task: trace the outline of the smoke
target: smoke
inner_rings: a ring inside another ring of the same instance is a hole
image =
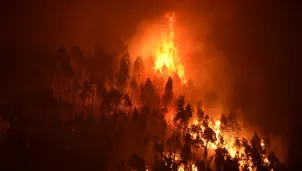
[[[202,98],[212,89],[217,91],[220,101],[217,105],[219,110],[213,113],[220,113],[223,108],[242,107],[245,117],[254,125],[272,132],[288,134],[290,122],[294,115],[298,100],[294,100],[296,96],[295,76],[292,63],[297,64],[299,63],[291,60],[295,50],[299,50],[299,42],[290,44],[292,35],[280,36],[280,33],[290,33],[295,36],[299,31],[291,31],[299,28],[290,23],[296,17],[286,16],[295,14],[292,11],[286,15],[280,11],[285,11],[283,7],[278,11],[276,7],[279,3],[259,3],[252,1],[240,4],[235,1],[198,1],[194,0],[186,1],[175,0],[155,1],[139,1],[135,0],[127,1],[99,1],[93,0],[85,1],[60,1],[61,5],[52,1],[42,1],[32,0],[25,3],[14,4],[9,1],[5,2],[2,12],[4,17],[3,40],[25,47],[29,46],[33,49],[38,49],[36,45],[48,47],[47,49],[55,49],[58,45],[63,44],[68,48],[75,43],[80,44],[84,51],[88,51],[93,54],[94,44],[103,43],[106,47],[111,46],[116,47],[120,36],[124,36],[128,43],[132,60],[139,55],[146,57],[150,56],[150,50],[160,36],[164,22],[164,12],[175,11],[176,15],[176,41],[179,51],[179,55],[184,65],[186,78],[192,78],[194,86],[200,89],[198,96]]]
[[[255,131],[262,132],[268,132],[274,134],[281,135],[288,130],[287,122],[289,118],[281,113],[286,108],[281,102],[278,98],[272,99],[272,94],[276,95],[283,91],[279,84],[278,91],[273,91],[268,82],[271,78],[268,69],[277,70],[271,63],[266,63],[267,57],[258,43],[265,47],[264,40],[268,42],[272,40],[268,37],[262,35],[268,35],[268,28],[262,28],[259,23],[264,23],[266,19],[253,19],[254,23],[250,22],[239,14],[247,14],[243,11],[250,8],[246,7],[237,8],[225,2],[218,5],[214,5],[206,2],[202,5],[190,2],[183,5],[175,5],[170,9],[166,9],[161,13],[157,13],[150,17],[144,19],[137,27],[134,33],[128,41],[130,54],[134,58],[139,55],[146,58],[150,56],[152,47],[159,39],[165,26],[164,17],[165,12],[175,11],[176,17],[175,30],[176,44],[180,57],[185,69],[185,75],[187,79],[192,79],[194,85],[199,91],[195,94],[198,99],[204,100],[204,104],[212,117],[216,119],[220,117],[222,112],[232,109],[242,108],[244,123],[251,135]],[[284,159],[286,151],[285,140],[279,136],[271,136],[272,145],[278,156]],[[206,101],[206,97],[211,90],[215,90],[219,98],[218,102],[211,104],[212,102]],[[252,32],[247,26],[254,27],[257,23],[257,32]],[[270,49],[270,53],[276,54],[276,50]],[[278,127],[279,124],[284,125],[284,128]],[[252,41],[257,37],[257,42]],[[269,115],[273,112],[276,116]],[[275,104],[280,104],[278,108]]]
[[[133,61],[137,56],[141,55],[143,59],[147,59],[153,55],[152,52],[155,46],[161,39],[163,34],[167,28],[167,23],[164,17],[165,12],[175,12],[176,20],[174,27],[175,31],[175,44],[178,51],[178,55],[184,67],[186,80],[191,79],[195,87],[199,90],[197,95],[195,95],[197,99],[204,100],[204,96],[212,90],[216,91],[219,95],[219,102],[212,108],[213,112],[220,116],[223,108],[227,108],[228,97],[232,91],[233,76],[231,71],[231,67],[227,57],[223,53],[218,51],[210,37],[211,30],[212,18],[203,13],[198,12],[197,10],[187,9],[175,9],[172,11],[167,11],[141,21],[132,37],[128,41],[130,55]]]

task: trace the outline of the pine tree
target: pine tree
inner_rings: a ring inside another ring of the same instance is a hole
[[[171,77],[169,77],[165,87],[164,92],[162,96],[163,103],[164,107],[166,107],[172,102],[173,98],[173,82]]]
[[[74,76],[74,71],[70,63],[70,61],[67,50],[66,49],[64,46],[60,46],[56,54],[56,73],[55,71],[56,77],[57,77],[59,82],[58,89],[58,97],[61,104],[63,101],[63,91],[65,85],[66,87],[65,80]]]
[[[159,105],[160,98],[157,94],[155,90],[151,80],[148,77],[145,84],[141,86],[141,93],[140,98],[143,106],[146,105],[152,109],[158,109]]]
[[[117,84],[119,88],[120,91],[123,92],[124,92],[128,82],[130,78],[130,57],[128,52],[125,53],[127,54],[124,54],[121,58],[120,62],[119,71],[117,77]]]
[[[138,86],[135,76],[133,76],[130,82],[131,92],[131,98],[132,100],[135,93],[136,91],[137,93],[138,87]]]
[[[143,61],[141,56],[138,56],[135,61],[134,64],[134,71],[135,75],[139,77],[141,72],[143,72],[144,68],[144,66]]]

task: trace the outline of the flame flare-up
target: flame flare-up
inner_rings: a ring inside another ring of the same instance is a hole
[[[168,23],[168,31],[160,41],[158,45],[153,52],[154,58],[154,64],[153,69],[155,73],[160,74],[160,76],[168,77],[176,75],[180,78],[183,84],[186,84],[185,71],[184,67],[181,62],[177,49],[175,45],[175,31],[174,27],[176,20],[175,13],[166,13],[165,17]],[[217,141],[213,143],[209,141],[208,148],[210,150],[215,150],[219,147],[226,149],[231,157],[232,158],[238,158],[238,163],[241,168],[246,165],[249,170],[253,170],[253,164],[250,158],[243,159],[239,157],[244,154],[244,147],[239,148],[235,146],[236,140],[236,135],[226,134],[221,130],[221,124],[220,120],[218,120],[209,122],[209,127],[215,132]],[[198,126],[203,132],[205,128],[197,119],[193,119],[188,127],[188,128],[192,128],[192,126]],[[185,170],[185,168],[192,168],[188,170],[196,171],[198,170],[196,165],[192,164],[186,167],[181,163],[178,168],[179,171]],[[199,138],[204,142],[207,141],[201,136],[194,132],[188,132],[191,136],[192,140]],[[169,154],[164,151],[164,155],[170,155],[174,156],[174,162],[180,161],[180,155],[177,153],[173,154]],[[166,119],[173,128],[173,121],[174,114],[171,115],[171,111],[167,112],[170,113]],[[269,161],[266,156],[263,156],[263,163],[268,165]],[[224,140],[224,143],[220,145],[218,140],[221,136]],[[265,148],[265,144],[263,140],[261,140],[261,144],[262,148]]]
[[[175,45],[175,34],[174,25],[176,20],[175,15],[175,13],[169,13],[165,15],[165,17],[168,22],[168,33],[166,33],[161,41],[160,41],[158,46],[156,47],[154,52],[155,60],[153,69],[157,72],[158,72],[164,76],[172,76],[176,74],[182,81],[184,83],[186,83],[184,68],[179,58],[177,49]]]

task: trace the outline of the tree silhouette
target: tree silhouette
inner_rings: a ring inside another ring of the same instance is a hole
[[[122,99],[122,95],[117,89],[111,88],[109,92],[107,93],[106,100],[111,107],[112,107],[112,111],[115,112],[116,112],[119,105]]]
[[[191,118],[193,114],[192,109],[190,104],[187,104],[185,110],[185,114],[186,122],[188,122],[190,118]]]
[[[221,121],[221,129],[226,132],[230,132],[230,131],[238,133],[241,131],[241,128],[239,123],[238,125],[236,113],[232,110],[231,110],[228,115],[222,114],[220,121]]]
[[[164,156],[165,159],[164,160],[160,159],[161,160],[155,160],[153,168],[155,169],[153,170],[160,171],[174,171],[174,169],[171,169],[171,164],[173,167],[173,159],[171,158],[167,158],[169,157]]]
[[[172,102],[173,96],[173,81],[171,77],[169,77],[165,87],[164,92],[162,96],[163,103],[164,107],[166,107]]]
[[[130,83],[131,91],[131,99],[133,99],[134,92],[135,94],[138,90],[138,85],[135,77],[133,76]]]
[[[188,132],[185,136],[185,141],[184,145],[181,150],[181,154],[182,164],[183,162],[186,166],[191,159],[192,159],[191,146],[191,137],[189,133]]]
[[[146,165],[145,160],[137,155],[138,154],[133,153],[129,158],[127,161],[128,165],[130,168],[131,169],[139,171],[145,171],[146,169]]]
[[[130,112],[132,105],[131,99],[130,98],[127,93],[123,95],[121,100],[119,109],[126,114],[128,114]]]
[[[252,152],[252,148],[248,142],[248,139],[247,141],[244,137],[242,140],[242,143],[241,143],[244,148],[244,154],[243,158],[245,161],[249,161],[250,157],[251,159]],[[244,166],[244,170],[248,169],[249,166],[246,164]]]
[[[91,97],[91,110],[92,114],[94,111],[94,107],[95,101],[97,94],[97,85],[92,83],[91,84],[91,89],[90,87]]]
[[[184,98],[183,96],[180,96],[177,101],[176,107],[177,106],[175,118],[174,116],[173,120],[174,124],[178,126],[178,128],[180,128],[182,129],[182,133],[185,134],[186,128],[187,130],[189,120],[192,116],[192,113],[190,105],[188,104],[184,110],[184,107],[185,103]]]
[[[139,78],[139,80],[142,72],[143,74],[145,67],[141,56],[138,56],[134,62],[134,74],[135,74],[134,76]]]
[[[159,107],[159,103],[160,99],[156,92],[150,79],[151,78],[148,78],[143,86],[141,86],[141,93],[140,97],[142,105],[142,106],[146,105],[152,109],[158,109]]]
[[[192,78],[191,80],[190,78],[187,82],[186,87],[185,85],[185,90],[186,94],[185,94],[187,98],[187,99],[190,103],[194,103],[196,102],[196,98],[195,91],[196,93],[195,86],[193,84]]]
[[[202,135],[206,142],[205,141],[204,152],[204,161],[207,161],[208,149],[208,145],[210,142],[213,143],[217,140],[216,135],[216,134],[213,129],[207,126],[206,126]]]
[[[110,107],[110,101],[109,103],[108,93],[106,88],[103,88],[99,90],[100,102],[100,110],[102,114],[104,114],[108,112]]]
[[[224,170],[226,170],[239,171],[239,166],[237,158],[232,159],[230,155],[228,155],[227,154],[225,163],[224,168]]]
[[[136,122],[139,120],[139,114],[136,108],[137,107],[134,107],[133,112],[133,121]]]
[[[164,151],[164,149],[163,144],[158,143],[158,141],[155,141],[153,146],[153,150],[155,154],[154,157],[155,157],[155,161],[157,161],[160,156],[161,158],[161,156]]]
[[[68,60],[69,56],[68,58],[68,53],[66,49],[62,44],[58,49],[57,49],[55,58],[56,62],[56,67],[59,68],[60,68],[60,67],[62,64],[64,60]]]
[[[202,105],[201,101],[198,101],[196,106],[197,110],[197,116],[199,121],[201,122],[203,119],[205,115],[205,114],[202,109]]]
[[[142,156],[146,157],[151,164],[148,170],[175,171],[183,169],[187,171],[194,170],[192,166],[193,162],[199,171],[212,170],[239,170],[239,163],[242,170],[287,170],[286,166],[278,159],[274,152],[268,151],[269,147],[268,139],[264,139],[259,135],[255,133],[252,139],[242,139],[234,136],[234,149],[238,150],[233,158],[233,151],[228,151],[230,144],[224,136],[234,135],[229,133],[238,133],[237,117],[235,112],[231,111],[223,115],[220,120],[220,132],[216,135],[216,122],[210,117],[211,113],[207,114],[203,111],[202,104],[187,95],[178,97],[174,103],[173,91],[184,90],[187,94],[187,89],[176,89],[174,77],[162,82],[163,76],[158,79],[146,79],[140,90],[137,85],[141,82],[138,75],[142,74],[142,60],[139,56],[133,66],[134,73],[131,77],[128,71],[114,70],[112,65],[114,60],[106,55],[103,48],[91,59],[84,58],[83,52],[77,44],[71,48],[70,59],[66,50],[63,46],[59,48],[54,59],[57,63],[56,70],[51,71],[55,76],[54,85],[60,87],[53,97],[53,89],[34,87],[34,93],[25,93],[16,91],[17,96],[6,104],[0,104],[0,170],[120,170],[147,170],[146,162]],[[299,170],[300,155],[298,142],[293,142],[289,151],[288,170]],[[70,75],[75,58],[83,60],[76,69],[81,70],[87,67],[89,77],[85,79],[75,77]],[[138,97],[133,99],[129,92],[119,90],[118,79],[114,80],[109,74],[117,73],[124,88],[128,88],[128,80],[123,83],[123,76],[128,75],[131,79],[129,87]],[[66,90],[72,93],[72,103],[79,106],[83,107],[83,111],[74,109],[73,104],[66,103],[67,97]],[[94,114],[95,110],[86,110],[85,105],[89,107],[92,99],[91,109],[95,109],[94,105],[99,104],[100,116]],[[165,118],[173,111],[174,123],[165,122]],[[76,111],[73,118],[63,116],[72,112]],[[192,118],[193,114],[198,116],[198,121]],[[163,106],[170,106],[165,109],[161,109],[161,101]],[[128,161],[121,161],[132,154]],[[215,149],[214,155],[207,151]],[[189,80],[186,88],[191,89]],[[212,96],[214,100],[216,95],[213,91]],[[152,152],[154,152],[154,161],[152,161]],[[107,90],[106,86],[113,87]],[[212,160],[214,164],[213,169],[211,164]],[[141,100],[141,104],[136,103]]]
[[[174,116],[173,120],[175,125],[179,125],[179,128],[185,129],[186,121],[187,118],[186,117],[184,107],[185,103],[184,98],[183,96],[180,96],[177,101],[176,107],[177,106],[175,118]]]
[[[125,54],[121,57],[119,69],[117,77],[117,84],[118,86],[120,91],[123,92],[124,92],[125,88],[126,87],[128,82],[130,78],[130,57],[128,52],[125,53],[127,54]]]
[[[215,157],[214,161],[215,165],[217,171],[221,171],[224,170],[225,160],[226,156],[228,153],[226,149],[224,148],[220,148],[220,147],[216,149],[215,152]]]
[[[97,76],[103,76],[110,80],[113,79],[114,75],[114,66],[115,64],[113,56],[108,55],[105,51],[104,45],[100,44],[98,44],[95,48],[95,54],[93,58],[92,59],[92,63],[91,67],[93,71],[93,74]]]
[[[238,161],[235,157],[235,159],[232,159],[227,150],[224,148],[223,148],[220,147],[215,150],[215,156],[214,163],[217,171],[228,170],[240,171],[239,170],[239,166]]]
[[[167,139],[166,143],[168,147],[169,151],[174,152],[174,153],[181,148],[181,133],[179,129],[174,129],[173,132],[172,136]]]
[[[274,153],[275,152],[269,152],[268,159],[270,162],[268,169],[271,170],[284,170],[280,168],[282,167],[281,164],[281,163],[277,157]]]
[[[256,167],[257,170],[265,170],[264,165],[262,161],[262,157],[265,153],[266,152],[265,149],[262,148],[261,144],[261,140],[257,133],[255,132],[251,140],[251,154],[252,160],[254,167]]]
[[[83,50],[82,50],[78,44],[75,45],[73,45],[70,52],[70,57],[72,62],[72,66],[74,67],[76,71],[80,71],[81,68],[88,65],[86,65],[87,63],[85,59]]]
[[[196,125],[192,125],[191,128],[190,132],[191,130],[191,132],[196,134],[197,135],[195,139],[192,140],[192,146],[195,150],[194,154],[193,155],[194,158],[192,159],[195,160],[197,153],[201,148],[204,148],[204,143],[200,136],[199,136],[202,132],[201,128],[199,124]]]
[[[205,162],[202,160],[197,160],[195,163],[195,164],[197,167],[198,171],[206,171],[206,169]]]
[[[79,95],[81,99],[83,104],[82,113],[85,114],[85,107],[86,107],[85,103],[88,97],[89,98],[92,96],[91,91],[91,84],[86,80],[85,80],[81,88],[82,90],[80,94]]]
[[[56,53],[56,78],[58,78],[59,83],[57,93],[58,91],[59,100],[61,104],[63,101],[63,90],[66,85],[65,82],[65,80],[70,78],[74,76],[74,72],[72,67],[70,63],[70,61],[67,50],[66,49],[64,46],[60,46]]]
[[[71,77],[75,74],[74,73],[73,69],[70,63],[70,59],[68,55],[68,53],[65,47],[64,46],[60,46],[60,47],[57,51],[57,66],[56,75],[59,76]]]
[[[161,158],[161,159],[155,161],[154,166],[154,170],[163,171],[176,171],[179,169],[177,169],[179,165],[180,164],[176,163],[174,159],[175,159],[175,153],[169,152],[167,152],[167,153],[163,155],[162,153]]]
[[[75,112],[77,108],[76,109],[77,105],[77,99],[79,92],[81,88],[81,86],[75,79],[73,86],[73,100],[75,107]]]

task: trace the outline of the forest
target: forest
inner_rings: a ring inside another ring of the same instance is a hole
[[[288,152],[288,160],[282,163],[270,148],[270,139],[256,132],[248,139],[242,136],[242,127],[237,117],[236,111],[231,110],[221,116],[220,120],[214,120],[203,108],[203,102],[199,99],[190,96],[194,90],[194,83],[190,79],[184,85],[177,75],[161,78],[152,77],[145,72],[146,65],[140,56],[132,61],[125,46],[116,57],[105,52],[103,46],[97,46],[94,56],[86,56],[79,45],[74,45],[70,50],[61,45],[50,60],[51,85],[35,94],[32,98],[24,101],[19,101],[1,106],[0,117],[0,170],[43,170],[82,171],[86,170],[111,171],[135,170],[140,171],[177,171],[242,170],[294,170],[298,168],[297,146],[293,139]],[[216,92],[210,92],[210,98],[214,100],[218,98]]]

